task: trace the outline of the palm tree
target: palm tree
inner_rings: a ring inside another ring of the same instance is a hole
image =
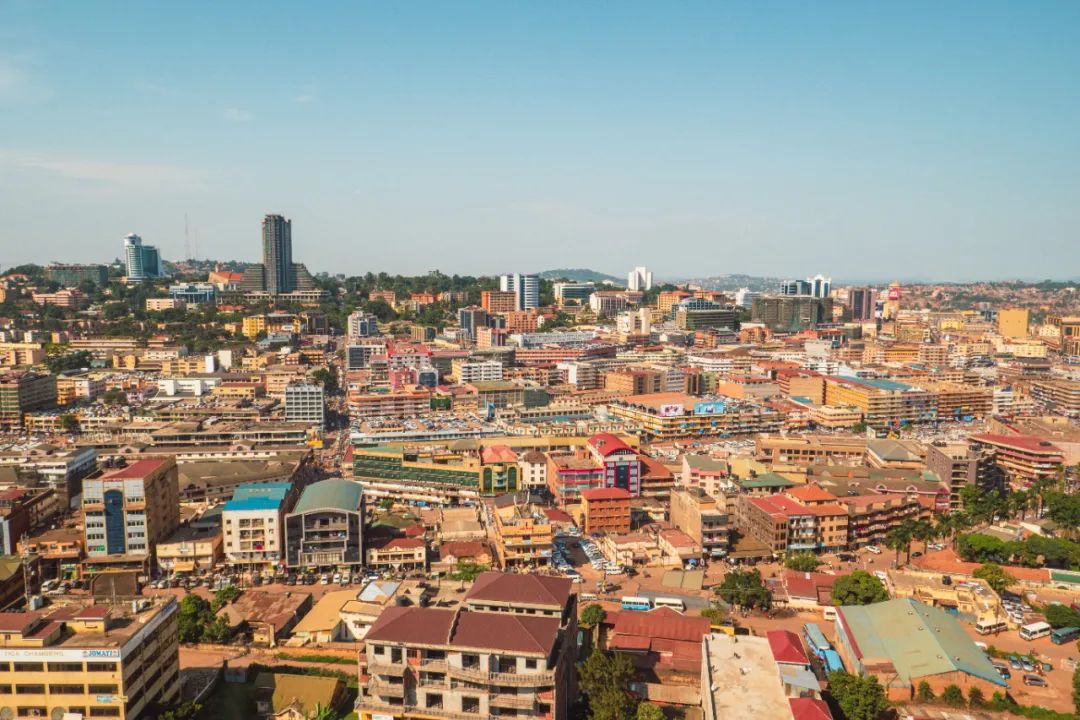
[[[923,553],[925,554],[928,550],[928,545],[931,541],[936,539],[938,535],[937,529],[929,520],[920,520],[915,523],[912,534],[915,539],[923,543]]]
[[[886,547],[895,551],[895,564],[899,567],[899,559],[901,550],[910,545],[911,537],[906,528],[902,525],[891,528],[886,534],[885,541]]]

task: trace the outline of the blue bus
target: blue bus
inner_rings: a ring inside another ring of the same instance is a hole
[[[652,600],[645,597],[625,596],[621,598],[621,609],[625,610],[642,611],[650,611],[653,607]]]
[[[1059,645],[1067,643],[1080,638],[1080,627],[1065,627],[1056,629],[1051,632],[1051,639],[1053,643]]]
[[[804,636],[811,652],[819,658],[823,658],[826,651],[831,649],[831,645],[824,636],[817,624],[809,623],[804,626]]]

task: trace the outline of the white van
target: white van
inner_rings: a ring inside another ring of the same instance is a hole
[[[882,553],[881,548],[875,545],[870,545],[866,547],[867,551],[873,554],[877,554],[878,555]]]
[[[581,593],[579,596],[580,600],[584,602],[594,602],[598,600],[598,596],[593,593]]]
[[[988,635],[1000,633],[1008,629],[1007,622],[1000,620],[981,620],[976,623],[975,628],[976,632],[981,635]]]

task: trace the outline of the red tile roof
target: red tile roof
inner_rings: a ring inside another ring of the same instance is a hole
[[[479,575],[464,598],[465,602],[474,601],[487,601],[545,606],[565,607],[569,597],[572,584],[569,578],[565,578],[549,576],[493,572],[486,572]]]
[[[41,618],[41,614],[30,612],[15,612],[13,613],[0,613],[0,632],[10,633],[17,632],[23,632],[32,624]]]
[[[481,455],[484,463],[515,463],[519,460],[517,454],[509,447],[505,445],[494,445],[483,448]]]
[[[584,490],[580,493],[582,498],[588,501],[615,500],[628,500],[632,498],[631,492],[621,488],[594,488]]]
[[[1025,435],[1010,435],[987,433],[974,435],[969,438],[973,441],[988,444],[998,445],[1030,452],[1048,454],[1062,454],[1062,450],[1056,446],[1035,436]]]
[[[809,665],[809,660],[797,635],[793,632],[786,630],[772,630],[767,632],[767,637],[774,659],[779,663],[788,663],[802,665]]]
[[[786,493],[789,496],[805,502],[834,502],[838,498],[816,484],[812,483],[804,486],[796,487],[787,490]]]
[[[822,699],[801,697],[799,698],[789,698],[789,702],[792,714],[794,720],[832,720],[832,716],[827,704]]]
[[[151,474],[163,465],[170,461],[164,458],[148,458],[137,461],[126,467],[111,471],[102,476],[105,479],[139,479]]]
[[[814,572],[803,572],[785,569],[782,577],[784,586],[789,596],[794,598],[817,599],[822,588],[829,589],[834,585],[837,576]]]
[[[602,456],[606,457],[618,451],[634,452],[626,443],[616,436],[610,433],[598,433],[589,438],[588,443],[599,452]]]

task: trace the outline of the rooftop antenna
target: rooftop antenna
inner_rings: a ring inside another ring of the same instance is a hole
[[[188,214],[185,210],[184,218],[185,232],[185,245],[184,249],[185,255],[185,259],[191,260],[192,256],[189,232]]]

